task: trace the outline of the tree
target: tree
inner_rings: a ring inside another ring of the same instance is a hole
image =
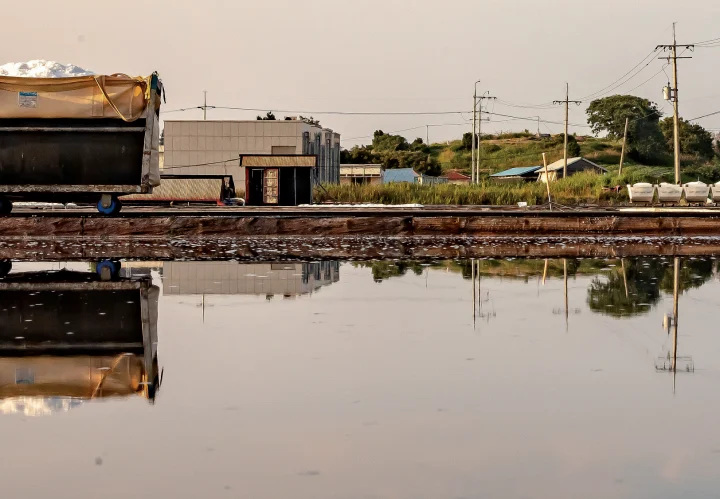
[[[379,160],[372,150],[369,146],[354,146],[351,150],[341,149],[341,163],[348,164],[368,164],[377,163]]]
[[[256,119],[259,120],[276,120],[276,118],[272,111],[268,111],[265,117],[262,117],[258,115]]]
[[[159,143],[160,145],[164,145],[164,138],[165,140],[164,133],[164,127],[161,132],[160,139],[159,138]]]
[[[608,138],[618,140],[623,137],[626,119],[630,119],[628,133],[627,151],[629,156],[639,161],[656,161],[665,156],[664,139],[659,126],[659,119],[663,116],[656,104],[646,99],[629,95],[614,95],[592,101],[587,109],[588,121],[594,134],[606,133]]]
[[[301,115],[302,116],[299,116],[300,121],[302,121],[310,125],[320,126],[320,122],[312,117],[305,117]]]
[[[576,139],[573,135],[568,135],[568,157],[578,157],[581,153],[581,149],[579,144]]]
[[[712,135],[700,125],[688,122],[681,118],[679,120],[680,142],[680,152],[686,154],[691,154],[697,157],[705,159],[711,159],[714,155]],[[660,122],[660,126],[668,151],[672,152],[674,145],[674,127],[673,118],[667,117]]]

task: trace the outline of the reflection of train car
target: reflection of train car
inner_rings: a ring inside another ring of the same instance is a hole
[[[0,412],[44,413],[48,411],[72,407],[82,400],[139,394],[153,401],[160,383],[157,359],[158,288],[152,285],[150,279],[122,279],[115,281],[101,281],[97,273],[64,271],[13,273],[0,280]]]

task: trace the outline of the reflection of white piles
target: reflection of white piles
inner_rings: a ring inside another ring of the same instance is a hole
[[[339,262],[289,263],[251,263],[223,262],[164,262],[163,267],[163,293],[167,295],[199,295],[224,294],[281,295],[288,296],[309,294],[324,286],[329,285],[339,280]]]

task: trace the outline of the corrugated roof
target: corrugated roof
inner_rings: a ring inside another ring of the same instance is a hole
[[[281,155],[241,155],[240,163],[242,167],[315,167],[317,163],[317,156],[313,155],[289,155],[285,156]]]
[[[588,159],[580,157],[573,158],[568,158],[567,162],[568,166],[582,160],[599,169],[606,172],[607,170],[601,166],[596,164]],[[564,161],[565,160],[561,159],[549,165],[548,166],[548,171],[560,170],[564,168]]]
[[[534,172],[543,167],[539,166],[530,166],[528,167],[516,167],[500,172],[490,175],[490,177],[499,177],[514,176],[518,176]]]
[[[448,180],[470,180],[471,176],[465,175],[461,173],[456,170],[449,170],[445,176]]]
[[[416,178],[420,176],[410,168],[402,168],[398,169],[386,169],[384,176],[384,183],[401,182],[405,182],[414,183]]]

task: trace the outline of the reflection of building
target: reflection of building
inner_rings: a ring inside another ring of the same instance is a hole
[[[323,286],[339,281],[339,262],[291,263],[247,263],[225,262],[174,262],[163,263],[163,293],[176,295],[195,294],[246,294],[269,295],[298,295],[311,293]]]
[[[84,400],[96,398],[141,395],[153,400],[159,383],[157,357],[158,288],[152,285],[149,279],[124,279],[114,282],[100,282],[95,273],[61,271],[51,272],[16,273],[0,280],[0,320],[3,326],[0,330],[0,413],[21,412],[30,415],[39,415],[72,408]]]

